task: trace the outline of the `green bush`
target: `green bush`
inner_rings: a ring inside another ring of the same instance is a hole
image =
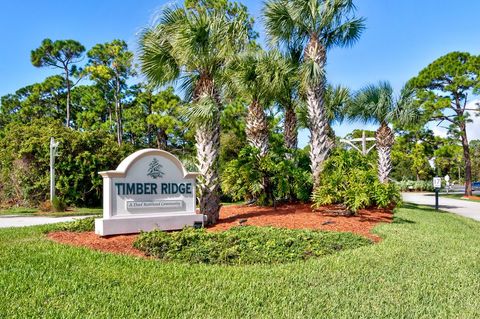
[[[56,181],[57,195],[64,200],[66,204],[78,206],[97,206],[101,204],[102,178],[98,175],[98,171],[114,169],[124,157],[132,151],[131,146],[126,145],[119,148],[113,135],[101,130],[93,131],[78,131],[66,128],[59,122],[49,119],[33,120],[29,125],[14,123],[9,124],[3,131],[4,136],[0,140],[0,193],[0,203],[6,205],[35,206],[48,199],[49,189],[49,149],[50,137],[54,137],[59,142],[58,155],[56,159]]]
[[[403,191],[416,191],[420,192],[427,191],[434,191],[433,185],[432,181],[421,181],[423,180],[417,181],[407,180],[403,180],[396,183],[400,190]]]
[[[64,212],[67,206],[65,202],[60,198],[56,196],[54,196],[52,202],[52,207],[54,212]]]
[[[80,232],[87,232],[94,231],[95,226],[94,228],[95,218],[97,217],[90,217],[86,218],[78,219],[72,222],[59,223],[49,230],[50,231],[59,231]]]
[[[394,183],[383,184],[378,181],[376,166],[367,158],[355,151],[337,150],[324,164],[319,186],[314,191],[312,195],[313,207],[317,208],[324,205],[337,204],[344,204],[348,210],[355,213],[360,209],[372,206],[386,208],[395,205],[401,202],[400,192]]]
[[[140,234],[133,246],[143,251],[148,255],[167,261],[174,261],[190,263],[223,264],[235,265],[264,263],[263,264],[290,262],[327,255],[338,251],[360,247],[372,243],[368,239],[349,233],[326,232],[307,230],[296,230],[247,226],[238,226],[223,232],[209,232],[204,229],[185,228],[183,231],[173,232],[154,231]]]
[[[311,175],[309,167],[309,161],[307,152],[299,150],[288,159],[285,156],[284,150],[276,151],[272,149],[266,157],[260,157],[257,149],[247,146],[240,151],[237,159],[227,162],[221,176],[223,193],[229,196],[235,201],[256,198],[259,204],[273,204],[269,201],[267,191],[263,187],[265,179],[268,179],[271,193],[275,200],[291,200],[308,201],[311,195],[312,185]]]

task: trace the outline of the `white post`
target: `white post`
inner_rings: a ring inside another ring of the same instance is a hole
[[[366,138],[365,131],[362,131],[362,155],[367,155],[366,140]]]
[[[365,156],[374,148],[376,144],[374,142],[371,147],[367,149],[367,142],[370,141],[374,141],[377,139],[369,137],[367,139],[365,132],[366,131],[362,131],[362,137],[360,138],[356,138],[349,140],[344,139],[340,139],[340,142],[347,144],[359,152],[364,156]],[[360,148],[353,144],[355,142],[360,142],[361,144],[361,148]]]
[[[50,200],[52,203],[55,196],[55,171],[54,167],[55,161],[55,156],[57,156],[57,150],[59,142],[55,142],[55,141],[53,137],[51,137],[50,142]]]

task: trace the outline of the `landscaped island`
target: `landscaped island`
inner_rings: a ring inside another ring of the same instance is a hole
[[[57,229],[47,234],[49,238],[62,243],[109,252],[147,256],[152,255],[166,261],[173,260],[192,263],[246,264],[267,263],[277,263],[300,260],[324,256],[346,249],[356,248],[381,239],[370,231],[379,223],[390,223],[394,217],[390,210],[361,210],[355,216],[332,213],[342,207],[326,206],[312,213],[311,206],[303,204],[292,204],[274,208],[251,206],[242,206],[230,205],[222,208],[219,221],[215,226],[208,227],[206,231],[201,229],[196,230],[187,228],[182,231],[165,233],[155,231],[151,233],[147,232],[137,235],[117,236],[102,238],[93,233],[94,227],[93,218],[60,225]]]

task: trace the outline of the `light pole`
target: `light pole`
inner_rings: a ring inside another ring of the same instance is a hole
[[[55,171],[54,166],[55,162],[55,158],[58,154],[57,151],[59,143],[60,142],[55,142],[54,138],[52,137],[51,136],[50,143],[50,200],[52,204],[55,197]]]

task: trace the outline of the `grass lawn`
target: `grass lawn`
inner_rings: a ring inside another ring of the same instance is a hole
[[[394,223],[379,225],[374,232],[385,239],[380,243],[342,252],[319,259],[280,265],[226,266],[190,265],[109,254],[57,244],[45,238],[42,231],[52,226],[0,230],[0,317],[125,318],[135,317],[164,318],[178,317],[187,318],[309,318],[318,317],[341,318],[476,318],[480,317],[480,223],[462,217],[409,205],[397,211]]]
[[[18,207],[14,207],[16,208],[0,209],[0,216],[3,215],[21,215],[30,216],[39,211],[37,210],[39,209],[34,208]]]
[[[472,199],[463,199],[464,194],[443,194],[439,196],[449,198],[455,199],[459,199],[469,201],[480,202],[480,200]]]
[[[33,216],[40,216],[59,217],[74,216],[97,215],[101,215],[103,211],[102,208],[71,208],[64,212],[42,212],[35,208],[15,207],[17,208],[0,209],[0,216],[5,215],[10,215]]]

